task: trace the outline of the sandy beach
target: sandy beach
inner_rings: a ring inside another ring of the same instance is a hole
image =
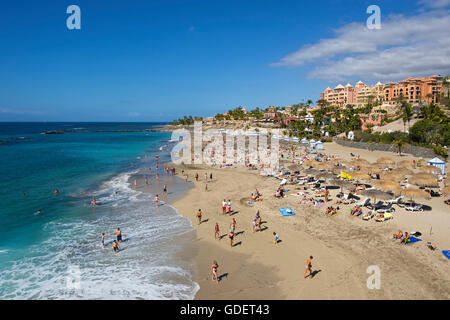
[[[183,169],[193,186],[184,197],[172,203],[182,215],[190,219],[197,232],[194,248],[189,254],[195,255],[197,266],[196,277],[200,287],[195,299],[450,299],[450,277],[448,260],[443,257],[441,250],[450,249],[450,213],[442,197],[421,201],[433,207],[432,211],[412,213],[397,207],[393,219],[385,222],[365,221],[348,213],[353,205],[342,205],[338,215],[331,216],[325,215],[325,209],[301,203],[299,197],[292,196],[294,185],[287,185],[286,198],[275,198],[274,194],[281,181],[271,177],[261,176],[258,170],[250,170],[244,166],[214,168],[204,165],[177,165],[177,173],[180,177]],[[350,152],[372,162],[383,156],[388,156],[396,160],[413,160],[411,155],[400,156],[387,152],[362,150],[345,147],[332,143],[326,143],[324,153],[350,160]],[[410,245],[402,245],[391,236],[400,229],[406,231],[421,231],[423,241]],[[381,274],[381,289],[368,289],[367,284],[369,266],[379,266]],[[263,223],[262,232],[252,232],[252,220],[259,209]],[[231,247],[227,236],[232,218],[237,219],[236,234],[233,247]],[[211,280],[210,268],[213,260],[217,260],[219,267],[218,271],[221,281],[217,284]],[[306,261],[310,254],[314,257],[312,261],[313,277],[303,278]],[[232,201],[232,215],[222,215],[221,204],[224,199]],[[248,204],[251,194],[257,187],[264,200]],[[281,216],[279,208],[291,207],[295,212],[296,216]],[[219,223],[221,240],[214,240],[214,224]],[[208,181],[208,190],[205,190],[205,173],[214,175],[212,181]],[[330,190],[330,204],[334,204],[338,190]],[[203,211],[202,223],[198,226],[196,214],[199,208]],[[429,241],[438,246],[438,250],[431,251],[425,244]],[[275,246],[273,232],[277,233],[281,241]],[[283,165],[287,167],[292,162],[288,159]],[[199,181],[195,181],[196,172],[199,176]]]

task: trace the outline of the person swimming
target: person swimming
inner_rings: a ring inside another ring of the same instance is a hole
[[[115,239],[112,244],[112,249],[113,247],[114,252],[118,253],[120,250],[120,248],[118,243]]]

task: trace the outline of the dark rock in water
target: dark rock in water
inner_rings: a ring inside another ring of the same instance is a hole
[[[65,132],[63,131],[49,131],[45,132],[45,134],[62,134]]]

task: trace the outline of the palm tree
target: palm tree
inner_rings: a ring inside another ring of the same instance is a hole
[[[292,156],[292,162],[294,163],[295,154],[296,146],[294,145],[291,146]]]
[[[397,148],[398,151],[400,156],[401,156],[401,152],[402,148],[406,145],[406,142],[401,140],[396,140],[392,142],[392,145]]]

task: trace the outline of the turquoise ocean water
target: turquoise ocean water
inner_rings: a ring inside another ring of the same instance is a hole
[[[146,175],[154,184],[155,164],[155,154],[159,153],[160,161],[168,161],[170,149],[170,132],[85,132],[90,131],[137,130],[153,128],[158,124],[102,123],[0,123],[0,299],[189,299],[194,297],[199,285],[192,279],[193,262],[185,257],[180,258],[188,238],[192,238],[195,232],[188,220],[180,216],[173,207],[166,204],[155,210],[152,194],[141,192],[130,187],[129,179],[133,176]],[[125,240],[122,245],[123,250],[116,255],[111,248],[112,235],[107,237],[105,248],[100,247],[101,232],[112,233],[118,226],[122,229]],[[177,182],[175,177],[165,177],[160,163],[160,183]],[[62,134],[42,134],[54,130],[69,130],[76,131]],[[95,210],[91,204],[93,195],[98,202]],[[60,191],[58,195],[52,194],[56,188]]]

